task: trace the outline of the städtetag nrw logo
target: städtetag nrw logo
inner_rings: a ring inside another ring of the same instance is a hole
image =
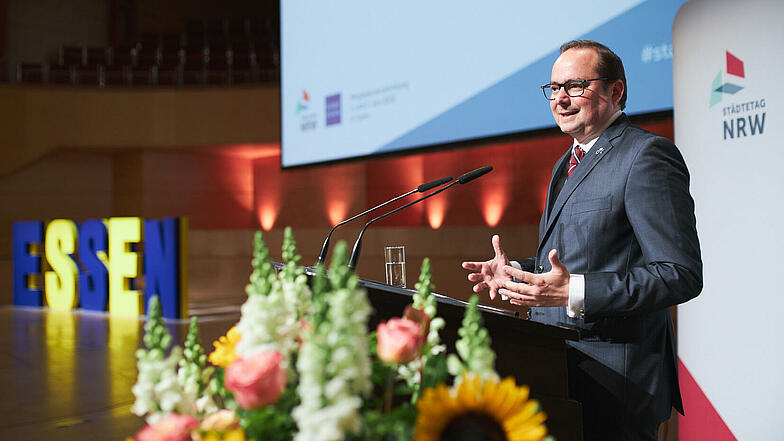
[[[297,102],[296,114],[298,115],[303,111],[309,110],[308,109],[310,103],[310,99],[309,95],[307,91],[303,90],[301,95]]]
[[[317,126],[317,114],[311,110],[311,98],[309,94],[306,90],[302,90],[301,94],[297,101],[296,114],[299,120],[300,131],[303,132],[314,130]]]
[[[723,94],[734,95],[745,87],[741,85],[745,81],[744,66],[744,62],[732,54],[726,50],[726,69],[723,71],[719,71],[713,81],[711,92],[710,107],[722,101]]]
[[[764,131],[766,113],[765,109],[766,103],[765,98],[755,99],[731,102],[722,107],[723,127],[723,140],[729,140],[742,137],[762,135]],[[723,101],[726,95],[743,99],[745,93],[736,95],[746,88],[746,79],[744,63],[740,58],[725,50],[726,60],[725,69],[719,71],[713,80],[711,88],[710,108]]]

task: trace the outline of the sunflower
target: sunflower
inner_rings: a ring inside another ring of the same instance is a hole
[[[241,339],[241,335],[236,326],[234,326],[227,332],[226,336],[221,336],[217,341],[213,342],[215,349],[209,356],[209,361],[214,365],[225,368],[231,364],[237,357],[235,350],[237,342]]]
[[[525,386],[517,387],[513,378],[509,377],[501,381],[494,379],[483,379],[477,374],[463,374],[455,386],[449,388],[442,383],[435,387],[426,389],[416,405],[418,412],[415,428],[414,441],[431,441],[465,439],[480,439],[514,441],[540,441],[547,435],[547,429],[543,423],[547,415],[540,411],[538,402],[529,399],[529,388]]]

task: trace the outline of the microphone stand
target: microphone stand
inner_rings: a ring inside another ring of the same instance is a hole
[[[441,185],[452,180],[452,176],[448,176],[422,184],[416,188],[408,192],[376,206],[358,214],[337,224],[331,229],[326,238],[322,247],[316,263],[316,266],[325,262],[328,252],[331,236],[336,229],[341,226],[367,214],[380,208],[397,201],[414,193],[419,192],[424,192]]]
[[[448,189],[457,184],[462,184],[467,183],[491,171],[493,166],[486,166],[462,175],[455,181],[446,186],[395,209],[373,219],[366,223],[360,232],[354,245],[348,266],[353,272],[356,268],[361,250],[361,241],[365,231],[372,224],[402,210],[423,200],[440,193]]]

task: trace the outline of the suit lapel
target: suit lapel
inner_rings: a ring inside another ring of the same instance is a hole
[[[599,138],[572,174],[567,180],[557,197],[550,212],[545,225],[544,232],[540,234],[539,249],[543,245],[550,233],[564,206],[575,190],[594,168],[609,152],[614,146],[613,141],[619,136],[630,123],[625,114],[622,114]],[[546,210],[549,209],[550,199],[549,195],[553,188],[554,183],[551,180]],[[558,163],[561,167],[564,158]]]
[[[551,206],[555,202],[552,195],[556,188],[558,184],[557,182],[563,169],[568,161],[570,157],[571,147],[557,162],[553,169],[546,197],[545,214],[546,219],[551,210]]]

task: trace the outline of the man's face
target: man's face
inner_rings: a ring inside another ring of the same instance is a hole
[[[620,107],[618,103],[623,90],[623,83],[619,80],[610,86],[604,81],[592,81],[587,83],[583,95],[578,97],[569,97],[563,87],[554,98],[549,102],[555,121],[563,132],[573,137],[581,143],[594,135]],[[551,83],[564,83],[570,80],[581,80],[601,77],[596,70],[600,56],[595,50],[588,48],[575,48],[566,51],[558,57],[553,66],[551,76]]]

